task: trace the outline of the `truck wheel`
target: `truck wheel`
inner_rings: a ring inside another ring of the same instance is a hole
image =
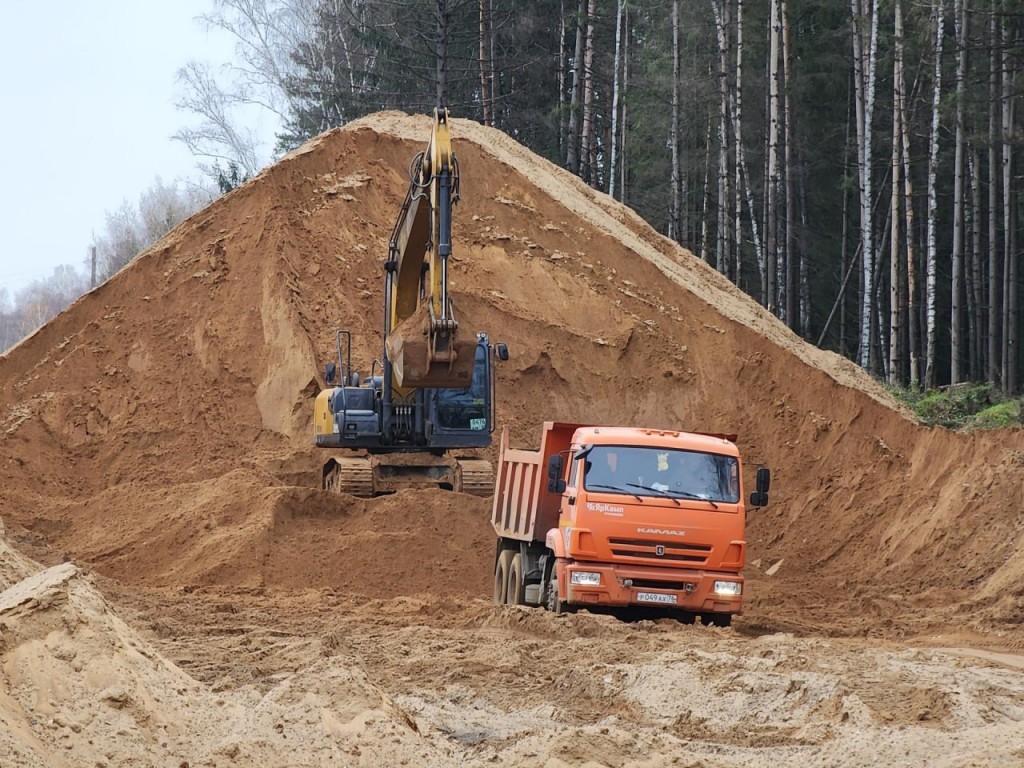
[[[506,604],[507,599],[508,576],[514,553],[512,550],[505,549],[500,552],[496,562],[494,576],[493,603],[497,605]]]
[[[710,614],[702,614],[701,617],[702,624],[719,627],[727,627],[731,626],[732,618],[732,614],[720,613],[714,613]]]
[[[510,567],[508,573],[508,579],[506,595],[506,603],[510,605],[521,605],[525,604],[525,585],[523,577],[522,557],[520,552],[516,552],[512,558]]]
[[[560,600],[558,596],[558,581],[553,572],[551,577],[547,585],[546,608],[557,615],[574,612],[574,609],[565,601]]]

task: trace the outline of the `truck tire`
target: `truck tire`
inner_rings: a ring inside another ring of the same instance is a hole
[[[522,558],[521,553],[516,552],[512,558],[510,567],[508,573],[508,578],[506,594],[506,603],[510,605],[521,605],[525,604],[525,584],[523,576]]]
[[[558,581],[553,568],[551,577],[548,581],[545,608],[557,615],[565,614],[574,612],[574,608],[565,601],[559,599],[558,594]]]
[[[513,557],[515,553],[512,550],[504,549],[499,554],[496,560],[494,576],[493,603],[497,605],[506,604],[509,572]]]

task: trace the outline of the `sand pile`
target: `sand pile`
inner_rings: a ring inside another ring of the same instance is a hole
[[[41,541],[122,581],[173,587],[213,583],[291,587],[359,585],[374,594],[404,594],[412,578],[424,593],[486,589],[490,559],[485,505],[458,495],[423,494],[370,503],[324,498],[313,490],[322,456],[309,448],[310,419],[321,363],[331,358],[335,327],[353,329],[360,368],[379,355],[384,254],[405,189],[407,164],[429,135],[429,120],[384,112],[323,135],[187,221],[137,261],[0,359],[0,465],[8,478],[0,492],[0,510],[22,542]],[[460,309],[513,352],[499,372],[499,421],[511,423],[514,443],[530,444],[545,418],[737,432],[749,463],[771,465],[776,477],[772,506],[751,516],[751,577],[782,559],[776,575],[753,590],[752,616],[810,616],[840,632],[860,630],[850,611],[875,624],[876,614],[899,615],[911,607],[943,617],[967,599],[987,619],[1019,621],[1024,590],[1024,530],[1021,526],[1024,432],[962,436],[919,427],[901,413],[884,391],[847,361],[808,346],[692,254],[656,234],[639,218],[494,130],[456,119],[451,128],[463,175],[463,198],[455,212],[453,281]],[[423,542],[412,558],[401,557],[410,541]]]
[[[0,756],[5,768],[104,766],[261,765],[394,764],[415,759],[418,764],[443,765],[440,755],[420,737],[407,714],[367,679],[365,673],[346,656],[309,654],[301,670],[280,677],[268,692],[252,685],[221,692],[194,679],[159,654],[153,646],[121,620],[78,567],[68,563],[37,572],[0,593]],[[0,539],[0,562],[16,556]]]

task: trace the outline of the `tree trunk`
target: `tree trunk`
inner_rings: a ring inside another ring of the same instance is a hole
[[[718,213],[717,228],[716,269],[722,273],[726,272],[730,251],[729,224],[726,201],[729,197],[728,190],[728,127],[729,105],[729,62],[728,5],[727,0],[722,0],[721,4],[717,5],[716,18],[718,30],[719,54],[719,95],[718,160],[718,188],[717,209]],[[711,0],[717,4],[719,0]]]
[[[594,34],[595,0],[589,0],[586,18],[586,37],[584,57],[584,89],[583,120],[581,142],[580,163],[586,162],[589,166],[590,182],[592,186],[596,185],[596,169],[591,157],[594,140],[593,96],[594,92],[593,62],[594,48],[593,42]],[[582,167],[579,175],[584,176]]]
[[[565,0],[560,0],[559,35],[558,70],[557,76],[558,88],[558,140],[559,157],[566,156],[567,149],[565,140],[567,129],[566,106],[566,76],[567,66],[566,43]]]
[[[1000,92],[999,80],[1000,72],[998,53],[1001,44],[998,23],[999,0],[992,0],[990,20],[989,146],[989,231],[988,362],[988,380],[994,383],[1001,383],[1001,331],[1000,322],[1001,290],[1000,286],[1001,268],[1001,256],[998,237],[999,175],[999,145],[1000,141],[998,107]]]
[[[736,285],[741,286],[742,264],[742,204],[743,194],[741,189],[744,160],[742,142],[742,94],[743,72],[743,0],[737,0],[736,9],[736,38],[735,81],[733,90],[732,111],[733,130],[735,146],[734,160],[735,164],[734,175],[734,259],[733,278]]]
[[[888,383],[894,387],[902,384],[901,346],[902,328],[900,311],[902,304],[901,298],[902,286],[900,267],[900,205],[901,183],[901,155],[900,151],[901,129],[899,107],[899,79],[896,73],[893,80],[893,97],[891,166],[890,269],[889,368]]]
[[[779,90],[779,64],[781,37],[780,0],[770,0],[768,82],[769,98],[768,151],[768,163],[766,201],[767,210],[766,229],[767,287],[763,302],[768,307],[779,317],[783,316],[778,300],[779,248],[778,227],[779,216],[778,203],[780,185],[779,180],[780,95]]]
[[[727,99],[729,118],[732,122],[736,142],[734,147],[737,160],[737,179],[741,179],[751,223],[751,235],[762,283],[766,275],[766,268],[764,250],[760,237],[760,232],[743,145],[740,139],[742,134],[739,109],[741,102],[738,87],[733,89],[731,96]],[[713,0],[712,6],[718,37],[719,51],[728,51],[727,28],[719,5]],[[738,288],[741,284],[741,251],[737,248],[735,258],[735,268],[734,281]],[[736,243],[739,242],[741,229],[740,222],[740,212],[737,212],[736,225]],[[727,155],[720,154],[720,167],[727,163]],[[738,67],[738,73],[742,72],[742,67]],[[720,124],[720,135],[724,130]]]
[[[586,13],[586,0],[580,0],[576,19],[577,25],[576,34],[575,55],[573,61],[573,75],[570,95],[569,114],[567,130],[567,168],[574,173],[579,173],[579,167],[577,126],[578,124],[577,115],[580,103],[581,73],[583,69],[583,57],[584,29]]]
[[[785,296],[785,319],[790,328],[798,330],[796,277],[797,273],[797,260],[794,216],[795,206],[793,186],[794,167],[793,162],[793,150],[795,139],[795,123],[793,115],[792,80],[792,56],[790,44],[790,31],[788,20],[787,0],[781,0],[780,5],[782,33],[784,147],[783,177],[784,183],[785,234],[784,259],[786,267]]]
[[[436,42],[436,99],[435,106],[439,109],[446,106],[447,92],[447,82],[448,60],[447,50],[449,37],[447,0],[437,0],[436,21],[437,21]]]
[[[1011,69],[1013,53],[1010,48],[1016,41],[1012,29],[1014,22],[1012,12],[1016,11],[1016,6],[1010,7],[1008,1],[1004,6],[1005,17],[1003,22],[1002,41],[1002,114],[1004,240],[1003,259],[1003,337],[1001,378],[1003,391],[1009,394],[1016,393],[1017,298],[1019,291],[1016,281],[1016,221],[1015,210],[1016,195],[1013,189],[1013,136],[1015,120],[1015,101],[1014,88],[1015,72]]]
[[[558,147],[564,153],[567,149],[566,143],[567,127],[565,95],[565,87],[567,64],[566,47],[565,0],[560,0],[558,79]]]
[[[679,123],[680,54],[679,45],[679,0],[672,0],[672,32],[673,38],[672,61],[671,108],[671,122],[670,141],[671,149],[669,238],[678,242],[682,241],[679,229],[680,221],[680,182]]]
[[[811,339],[811,320],[810,281],[808,261],[801,249],[800,266],[800,334],[806,341]],[[800,196],[800,205],[801,233],[807,233],[807,200],[805,167],[803,161],[797,161],[801,170],[798,176]]]
[[[969,156],[969,178],[971,182],[971,203],[969,211],[971,242],[970,270],[966,272],[969,278],[968,297],[969,339],[970,377],[972,381],[981,381],[984,376],[984,328],[982,289],[983,280],[982,276],[981,203],[981,180],[980,157],[976,147],[972,147]]]
[[[710,259],[709,244],[709,220],[710,180],[712,137],[712,119],[709,114],[706,138],[705,165],[705,170],[702,194],[700,249],[700,259],[708,264]]]
[[[491,104],[489,90],[488,62],[489,56],[488,13],[488,0],[480,0],[479,11],[479,63],[480,85],[481,91],[480,95],[482,110],[482,125],[492,125]]]
[[[614,66],[611,130],[611,141],[607,191],[610,197],[615,198],[617,148],[618,144],[618,119],[620,99],[620,90],[625,86],[624,82],[620,83],[620,71],[622,67],[622,27],[624,20],[626,0],[618,0],[616,20]]]
[[[629,80],[629,15],[628,8],[624,3],[623,24],[623,35],[624,39],[623,52],[623,101],[621,111],[621,136],[620,140],[621,148],[620,173],[621,177],[620,186],[621,190],[620,199],[623,204],[627,204],[627,190],[626,186],[627,174],[626,155],[627,143],[626,139],[627,123],[627,110],[625,95]]]
[[[871,324],[874,311],[872,278],[874,271],[874,255],[872,205],[872,134],[878,23],[877,0],[871,0],[870,19],[865,18],[862,0],[852,0],[854,72],[856,89],[858,160],[860,185],[862,290],[860,313],[859,352],[859,364],[866,369],[870,368],[871,336]],[[865,52],[862,26],[865,20],[870,21],[870,31]]]
[[[1010,348],[1013,335],[1010,326],[1010,297],[1016,287],[1010,285],[1011,265],[1014,253],[1014,153],[1013,147],[1014,115],[1014,86],[1009,47],[1012,43],[1011,27],[1013,23],[1009,13],[1002,21],[1002,59],[1001,63],[1002,73],[1002,186],[1002,363],[1000,378],[1003,392],[1010,392]],[[1010,10],[1008,4],[1004,2],[1004,13]]]
[[[901,0],[895,0],[894,51],[898,107],[901,138],[901,152],[903,171],[905,229],[907,254],[906,263],[907,295],[907,346],[909,353],[909,382],[911,387],[918,387],[920,382],[920,337],[919,320],[913,196],[913,185],[911,173],[910,131],[906,107],[906,85],[904,69],[903,29]]]
[[[936,179],[938,167],[939,125],[942,69],[941,63],[943,35],[944,0],[936,0],[934,4],[935,18],[935,38],[932,106],[927,185],[927,223],[926,280],[926,334],[927,342],[925,365],[925,388],[932,388],[936,386],[935,356],[936,352],[936,298],[937,254],[936,232],[937,200]]]
[[[955,158],[954,165],[954,201],[951,291],[951,347],[950,384],[956,384],[962,380],[961,365],[961,330],[964,263],[964,171],[965,161],[964,152],[966,139],[965,132],[964,91],[967,72],[967,0],[954,0],[954,9],[957,51],[956,112]]]
[[[497,104],[498,98],[496,94],[496,33],[494,23],[494,0],[488,0],[488,73],[488,89],[491,117],[491,125],[498,125]]]

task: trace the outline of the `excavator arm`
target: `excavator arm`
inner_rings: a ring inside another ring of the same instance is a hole
[[[458,164],[451,146],[447,109],[435,110],[433,128],[427,149],[416,155],[410,167],[410,185],[389,243],[385,291],[385,350],[391,365],[394,387],[406,391],[422,387],[466,388],[472,380],[476,346],[476,338],[462,339],[448,287],[448,260],[452,251],[451,230],[453,205],[459,200],[459,179]]]

